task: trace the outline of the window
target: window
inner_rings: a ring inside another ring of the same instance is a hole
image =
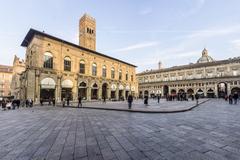
[[[71,71],[71,61],[70,57],[65,57],[64,60],[64,71]]]
[[[105,79],[107,75],[106,70],[106,66],[104,65],[102,69],[102,77],[105,77]]]
[[[111,78],[114,79],[115,77],[115,70],[112,66],[111,73]]]
[[[82,59],[82,61],[80,61],[80,71],[78,71],[82,74],[85,74],[85,63]]]
[[[235,69],[233,72],[233,76],[237,76],[237,71]]]
[[[45,68],[49,68],[52,69],[53,67],[53,57],[51,53],[47,52],[44,54],[44,63],[43,67]]]
[[[128,81],[128,71],[126,74],[126,81]]]
[[[119,70],[119,80],[122,80],[122,70]]]
[[[97,75],[97,67],[96,63],[93,63],[92,66],[92,75],[95,76]]]
[[[131,75],[131,81],[133,81],[133,75]]]

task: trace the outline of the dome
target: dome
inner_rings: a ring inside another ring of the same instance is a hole
[[[206,48],[204,48],[204,50],[202,52],[202,56],[198,59],[197,63],[201,63],[212,62],[214,61],[212,57],[208,55],[208,52]]]

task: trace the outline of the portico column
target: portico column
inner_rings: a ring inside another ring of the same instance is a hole
[[[91,98],[91,87],[87,87],[86,90],[87,88],[87,100],[89,100],[90,102]]]
[[[230,95],[231,91],[230,83],[227,83],[227,95]],[[232,83],[234,83],[233,81]]]
[[[35,103],[39,103],[40,101],[40,88],[39,79],[39,75],[36,75],[36,79],[35,90],[35,98],[34,96],[35,100],[34,98]]]
[[[214,85],[214,89],[215,87],[214,92],[216,97],[218,97],[218,92],[217,81]]]
[[[117,88],[115,92],[116,92],[116,99],[119,100],[119,89]]]
[[[110,99],[111,97],[111,91],[110,87],[107,87],[107,98]]]
[[[98,87],[98,99],[102,99],[102,87]]]
[[[58,77],[57,79],[57,83],[56,87],[55,96],[57,100],[57,102],[61,102],[61,77]]]
[[[75,81],[73,83],[73,89],[72,87],[73,91],[73,101],[76,101],[78,97],[77,94],[78,90],[77,79],[75,79]]]

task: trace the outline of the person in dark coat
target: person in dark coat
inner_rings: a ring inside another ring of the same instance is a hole
[[[233,104],[233,97],[231,93],[228,98],[229,104]]]
[[[197,105],[198,105],[199,101],[198,103],[199,97],[198,92],[197,94],[196,92],[195,97]]]
[[[234,102],[234,104],[238,104],[237,103],[239,97],[237,92],[235,92],[233,96]]]
[[[42,107],[43,105],[43,100],[44,99],[40,98],[40,103]]]
[[[78,98],[78,107],[82,107],[82,97],[80,95]]]
[[[160,103],[160,95],[157,96],[158,103]]]
[[[128,96],[128,108],[131,109],[133,100],[133,98],[131,94]]]
[[[70,104],[70,99],[71,98],[67,97],[67,106],[71,105]]]
[[[5,110],[6,110],[6,102],[3,98],[2,103],[2,109]]]
[[[52,103],[54,107],[56,102],[55,99],[55,98],[52,98]]]
[[[144,98],[144,103],[147,107],[148,103],[148,98],[147,94]]]
[[[103,103],[106,103],[106,98],[107,97],[103,96]]]

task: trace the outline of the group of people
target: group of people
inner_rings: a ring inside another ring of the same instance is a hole
[[[237,92],[236,92],[232,94],[230,94],[230,95],[225,97],[225,100],[230,102],[228,103],[230,104],[237,104],[238,102],[239,96]]]
[[[52,105],[55,106],[56,102],[55,98],[51,98],[51,97],[47,100],[44,101],[46,102],[48,102],[48,105]],[[42,107],[44,100],[42,99],[44,98],[40,98],[40,104]]]
[[[0,105],[4,111],[7,110],[13,109],[13,110],[17,108],[18,109],[21,107],[19,106],[24,107],[24,106],[27,107],[32,107],[33,105],[33,100],[31,99],[22,100],[18,99],[12,99],[14,100],[8,99],[4,99],[4,98],[0,100]]]

